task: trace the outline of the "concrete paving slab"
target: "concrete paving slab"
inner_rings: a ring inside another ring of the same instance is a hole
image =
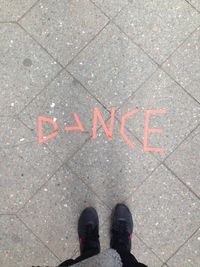
[[[48,246],[50,248],[63,260],[73,256],[76,250],[78,244],[77,227],[78,218],[81,211],[86,207],[92,205],[97,209],[100,215],[100,225],[105,221],[109,214],[109,209],[100,202],[96,195],[89,190],[81,180],[70,171],[68,170],[67,166],[63,166],[40,191],[26,206],[24,210],[20,214],[20,216],[23,220]]]
[[[92,129],[93,109],[97,106],[105,118],[109,118],[109,113],[81,86],[81,84],[64,70],[60,74],[23,112],[20,116],[21,120],[32,130],[37,137],[39,132],[38,127],[38,117],[40,116],[50,118],[58,125],[58,135],[54,138],[47,140],[47,145],[64,161],[72,156],[83,144],[89,137],[91,134]],[[72,114],[77,114],[85,132],[77,131],[65,131],[64,127],[77,126],[77,124]],[[47,136],[53,132],[53,126],[49,123],[43,123],[43,135]]]
[[[163,263],[162,262],[143,242],[136,236],[134,237],[133,238],[133,243],[131,253],[135,256],[138,261],[145,264],[149,267],[158,267],[162,266]]]
[[[200,63],[200,48],[199,44],[200,40],[200,28],[173,54],[173,55],[163,66],[164,69],[173,77],[200,103],[200,89],[199,91],[200,75],[199,69]]]
[[[135,191],[154,169],[158,166],[159,162],[149,153],[143,153],[142,147],[138,141],[134,139],[135,149],[131,149],[128,145],[118,134],[119,125],[116,120],[115,127],[115,132],[112,140],[109,141],[102,130],[98,132],[96,139],[92,139],[81,148],[68,163],[71,168],[91,187],[104,202],[112,208],[116,203],[116,202],[123,201]],[[134,138],[132,135],[130,138]]]
[[[200,261],[199,245],[200,241],[200,230],[198,230],[188,241],[184,246],[180,248],[180,249],[176,254],[176,255],[169,260],[168,263],[170,267],[175,267],[180,265],[184,267],[197,267]]]
[[[200,25],[200,14],[185,1],[179,0],[161,0],[163,1],[158,0],[154,1],[142,0],[141,1],[133,0],[117,17],[115,21],[127,34],[153,58],[156,62],[160,64],[169,57],[172,52],[185,40],[192,31]]]
[[[16,21],[30,9],[37,1],[35,0],[14,0],[16,1],[10,0],[5,0],[7,1],[1,0],[0,3],[1,8],[0,9],[0,21]]]
[[[200,11],[200,2],[197,0],[187,0],[187,2],[188,2]]]
[[[14,266],[19,267],[25,267],[34,265],[46,266],[48,265],[53,266],[59,264],[59,261],[47,247],[41,243],[33,233],[29,231],[23,223],[19,219],[14,216],[0,215],[0,262],[1,266],[12,267]]]
[[[31,142],[35,140],[35,138],[30,130],[25,127],[22,122],[18,119],[17,118],[5,117],[0,117],[0,147],[2,148],[6,148],[19,145],[26,143]]]
[[[198,199],[179,181],[163,166],[160,166],[133,195],[129,200],[129,205],[134,212],[135,226],[136,232],[145,243],[149,247],[165,262],[191,235],[198,227],[200,216],[199,212],[200,204]]]
[[[25,105],[29,103],[35,95],[41,91],[44,87],[58,72],[60,68],[52,58],[42,50],[39,45],[26,34],[20,27],[15,24],[8,24],[0,23],[0,73],[1,81],[0,114],[3,115],[12,115],[18,113],[23,109]]]
[[[200,172],[200,167],[199,169],[200,163],[199,151],[200,137],[200,127],[198,127],[180,146],[165,162],[170,168],[172,170],[176,173],[180,179],[198,195],[200,196],[199,184]]]
[[[112,18],[119,13],[124,6],[125,6],[130,2],[127,0],[92,0],[92,2],[96,4],[101,10],[111,18]]]
[[[162,160],[174,150],[199,123],[200,119],[200,105],[195,101],[175,82],[163,72],[159,70],[136,92],[134,96],[127,101],[122,107],[119,116],[136,108],[140,111],[127,121],[127,127],[139,138],[142,143],[144,143],[144,133],[146,117],[146,110],[165,110],[166,114],[151,114],[149,118],[149,128],[158,128],[162,129],[163,133],[152,133],[148,134],[148,146],[152,148],[164,148],[165,152],[151,152],[158,158]]]
[[[54,157],[51,153],[45,146],[39,145],[35,142],[31,142],[33,143],[23,144],[19,146],[6,149],[2,150],[0,161],[0,184],[1,190],[0,207],[0,213],[13,213],[18,211],[31,197],[36,192],[38,188],[48,180],[53,173],[62,163]]]
[[[155,71],[156,65],[136,46],[115,26],[111,24],[101,32],[101,34],[66,68],[89,89],[91,93],[97,97],[99,101],[108,107],[114,106],[118,107],[127,98],[140,86],[142,82]]]
[[[108,18],[100,12],[98,8],[88,0],[70,1],[64,1],[48,0],[50,1],[41,0],[39,4],[32,9],[20,22],[27,31],[32,34],[37,41],[49,51],[61,64],[66,65],[81,49],[85,47],[106,24],[108,22]]]

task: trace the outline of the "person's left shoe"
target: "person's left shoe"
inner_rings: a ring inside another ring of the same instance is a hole
[[[81,255],[88,251],[94,250],[97,255],[100,251],[99,232],[99,222],[98,215],[96,211],[93,207],[89,207],[85,209],[84,209],[80,216],[78,224],[78,232],[80,245],[80,249]]]

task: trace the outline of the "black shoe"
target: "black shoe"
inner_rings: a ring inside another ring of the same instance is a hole
[[[89,208],[84,209],[80,216],[78,224],[78,232],[80,245],[80,249],[81,255],[86,252],[89,251],[94,250],[97,255],[100,251],[99,232],[99,222],[98,215],[95,209],[91,207],[87,207]]]
[[[133,221],[131,213],[129,209],[126,205],[122,204],[117,204],[114,210],[112,215],[111,230],[111,236],[110,247],[114,249],[119,251],[121,250],[125,250],[130,252],[131,248],[131,238],[133,230]]]

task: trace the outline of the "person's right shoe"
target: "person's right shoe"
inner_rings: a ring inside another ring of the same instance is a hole
[[[116,250],[125,250],[130,252],[131,248],[131,238],[133,230],[133,221],[131,213],[128,207],[124,204],[117,204],[114,209],[112,216],[111,229],[111,236],[110,247]]]

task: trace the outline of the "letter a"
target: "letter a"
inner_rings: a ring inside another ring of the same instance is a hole
[[[81,122],[77,114],[73,114],[73,116],[77,124],[77,126],[75,126],[65,127],[64,130],[69,131],[79,131],[84,132],[85,131]]]

